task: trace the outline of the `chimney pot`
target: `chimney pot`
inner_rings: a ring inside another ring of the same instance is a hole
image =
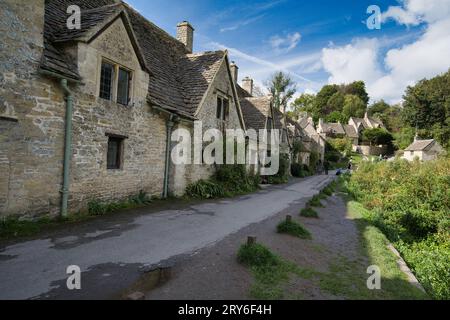
[[[246,91],[252,96],[253,96],[253,79],[252,79],[247,76],[242,81],[242,88]]]
[[[238,73],[239,69],[235,62],[233,60],[232,63],[231,62],[230,67],[233,79],[236,84],[238,81]]]
[[[195,30],[189,22],[185,21],[183,21],[177,25],[177,40],[184,44],[188,53],[192,53],[193,52],[193,48],[194,32]]]

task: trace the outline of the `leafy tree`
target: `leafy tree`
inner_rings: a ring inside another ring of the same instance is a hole
[[[292,97],[293,97],[296,92],[296,85],[290,76],[282,72],[277,72],[272,76],[267,85],[269,90],[273,96],[274,100],[274,107],[285,113],[286,112],[287,104]]]
[[[346,95],[354,95],[358,96],[364,103],[366,107],[367,106],[370,99],[368,94],[366,90],[366,86],[364,82],[365,81],[356,81],[347,85],[342,85],[341,88],[341,92],[342,92]]]
[[[326,115],[325,121],[331,123],[335,123],[340,122],[344,123],[347,122],[341,112],[337,111],[334,111],[327,116]]]
[[[380,128],[375,128],[371,129],[367,129],[363,131],[363,141],[370,143],[370,145],[389,145],[393,142],[393,137],[389,132],[384,129]]]
[[[354,95],[346,95],[342,114],[345,120],[345,122],[349,120],[350,117],[356,117],[360,118],[364,117],[365,112],[366,110],[366,106],[365,104],[358,96]]]
[[[316,97],[314,105],[314,115],[319,117],[325,115],[327,110],[327,106],[328,102],[333,95],[339,91],[339,86],[335,85],[325,85],[319,92]]]
[[[325,111],[326,114],[329,114],[333,112],[342,112],[344,106],[345,100],[345,95],[341,92],[335,92],[337,93],[333,94],[328,101],[324,111]]]
[[[398,132],[394,133],[394,137],[395,139],[394,143],[395,147],[402,150],[407,148],[414,140],[415,135],[416,133],[414,128],[407,126],[405,127],[400,129]]]
[[[449,125],[450,121],[450,70],[444,74],[428,80],[424,79],[419,82],[414,86],[408,87],[404,96],[404,106],[402,116],[404,122],[410,126],[425,130],[428,135],[433,137],[445,146],[449,146],[450,136],[450,129]]]
[[[385,100],[380,100],[371,105],[368,110],[368,114],[371,116],[377,116],[384,114],[391,106],[384,101]]]
[[[314,108],[315,95],[303,93],[291,104],[291,109],[293,110],[288,113],[292,118],[297,119],[298,119],[303,112],[313,114],[314,110],[313,108]]]

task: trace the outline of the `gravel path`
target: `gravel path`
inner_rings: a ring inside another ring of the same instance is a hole
[[[213,246],[204,249],[185,259],[172,269],[170,281],[147,293],[146,298],[150,300],[181,299],[195,300],[200,299],[236,299],[240,300],[251,299],[249,294],[253,279],[252,275],[248,269],[237,263],[236,254],[241,244],[245,243],[247,236],[255,235],[259,243],[263,244],[280,256],[305,268],[310,268],[320,272],[329,272],[332,265],[339,259],[346,259],[362,268],[368,268],[368,259],[359,249],[360,235],[355,222],[347,217],[347,210],[345,202],[339,196],[334,196],[322,201],[327,206],[318,210],[321,219],[311,219],[300,217],[298,213],[305,205],[307,199],[302,199],[294,203],[274,216],[262,222],[253,224],[226,238]],[[298,299],[343,299],[344,297],[331,294],[323,291],[312,281],[294,277],[285,286],[285,298]],[[275,230],[278,223],[288,214],[293,216],[295,221],[300,221],[312,234],[313,240],[301,240],[290,236],[277,234]]]

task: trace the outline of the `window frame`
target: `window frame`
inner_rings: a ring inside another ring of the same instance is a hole
[[[229,98],[222,95],[217,94],[216,111],[216,119],[223,122],[227,122],[229,120],[230,114],[230,100]]]
[[[124,162],[124,158],[125,140],[129,137],[113,134],[107,133],[106,136],[108,140],[107,139],[106,158],[106,169],[109,171],[114,171],[123,170]],[[116,165],[114,166],[110,166],[109,160],[110,146],[110,141],[114,141],[118,143],[117,148],[116,160],[115,158]]]
[[[134,89],[134,72],[133,70],[104,57],[101,57],[100,62],[100,66],[98,90],[98,97],[104,100],[116,103],[124,106],[128,106],[132,105]],[[111,83],[111,96],[109,100],[101,96],[102,74],[103,64],[108,64],[113,66],[113,71]],[[119,84],[119,74],[120,70],[127,72],[129,77],[128,82],[128,100],[127,104],[123,104],[121,101],[120,103],[118,98]]]

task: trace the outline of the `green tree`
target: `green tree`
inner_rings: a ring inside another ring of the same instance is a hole
[[[410,126],[406,126],[402,128],[397,132],[393,134],[395,139],[394,143],[395,147],[401,150],[406,149],[414,140],[414,139],[416,132],[415,128],[409,127]]]
[[[374,128],[372,129],[367,129],[363,131],[363,141],[368,143],[371,145],[388,145],[392,144],[393,138],[393,137],[389,132],[384,129],[380,128]]]
[[[327,106],[328,102],[333,95],[339,91],[339,86],[335,85],[325,85],[319,92],[316,97],[314,105],[314,116],[319,118],[327,114]]]
[[[274,107],[281,111],[286,112],[287,105],[290,99],[293,97],[296,92],[296,84],[289,75],[282,72],[278,72],[274,74],[269,80],[267,84],[269,90],[273,96],[274,100]]]
[[[344,122],[348,121],[350,117],[356,117],[360,118],[364,117],[365,112],[366,110],[366,106],[365,104],[358,96],[354,95],[347,95],[346,97],[345,95],[345,100],[344,104],[343,111],[342,113],[345,121]]]
[[[358,96],[364,103],[366,107],[367,106],[370,99],[368,94],[366,90],[366,86],[364,81],[356,81],[347,85],[342,85],[341,88],[341,92],[342,92],[346,95],[354,95]]]
[[[293,110],[288,113],[292,118],[293,118],[297,120],[301,114],[305,112],[306,113],[313,114],[314,112],[314,107],[315,95],[303,93],[291,104],[291,109]]]
[[[340,122],[345,123],[345,117],[343,117],[342,113],[338,111],[333,111],[333,112],[329,114],[329,115],[325,117],[325,121],[331,123],[335,123]]]
[[[450,70],[444,74],[428,80],[425,79],[420,81],[414,86],[408,87],[404,96],[404,106],[402,116],[405,123],[412,127],[417,127],[423,130],[431,137],[433,137],[445,146],[449,147],[450,135]]]
[[[345,100],[345,95],[341,92],[336,92],[336,93],[332,95],[328,101],[324,111],[325,114],[329,114],[333,112],[342,112],[344,106]]]
[[[391,106],[384,101],[385,100],[381,100],[374,103],[369,107],[368,112],[370,116],[378,116],[384,114]]]

